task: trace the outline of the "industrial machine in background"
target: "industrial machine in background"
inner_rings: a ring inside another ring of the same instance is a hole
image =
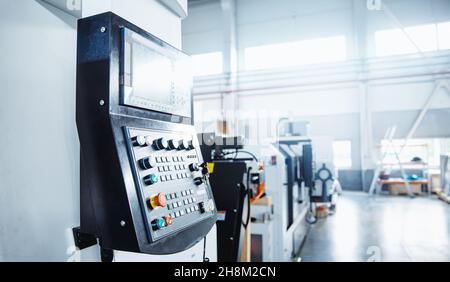
[[[342,189],[339,182],[333,160],[333,140],[325,137],[317,137],[311,138],[309,133],[310,127],[309,122],[301,121],[291,121],[287,119],[283,119],[280,121],[287,121],[282,123],[282,135],[279,137],[280,143],[291,144],[293,148],[300,157],[300,161],[302,164],[302,181],[305,181],[305,185],[310,188],[311,210],[315,212],[316,208],[312,206],[321,205],[327,207],[329,213],[334,213],[336,207],[338,195],[342,193]],[[300,143],[299,147],[295,146],[295,143]]]
[[[191,76],[189,72],[188,57],[178,50],[134,25],[111,13],[107,13],[80,20],[78,26],[77,95],[77,124],[81,147],[81,227],[73,229],[77,245],[81,250],[99,241],[102,249],[102,260],[112,261],[113,250],[150,254],[171,254],[186,250],[202,240],[216,223],[216,209],[206,172],[196,169],[203,161],[192,117]]]
[[[252,151],[264,162],[266,181],[266,199],[255,206],[252,212],[253,223],[252,226],[252,249],[254,245],[252,256],[252,260],[256,262],[263,261],[275,261],[280,262],[298,260],[298,255],[301,246],[305,239],[309,229],[307,218],[309,214],[309,189],[305,184],[302,174],[308,173],[302,169],[301,157],[294,146],[300,146],[298,142],[294,144],[280,142],[265,146],[254,147]],[[259,250],[255,246],[260,246]]]
[[[337,181],[332,162],[323,159],[317,151],[326,146],[327,151],[332,147],[332,143],[316,142],[309,135],[309,123],[303,122],[288,122],[280,132],[276,141],[269,145],[252,147],[251,151],[264,162],[266,179],[266,197],[252,208],[252,261],[285,261],[300,260],[298,254],[309,230],[309,225],[316,223],[316,211],[318,205],[325,205],[334,211],[336,203],[336,197],[340,190],[339,182]]]
[[[241,137],[232,137],[226,138],[210,133],[200,135],[202,153],[206,163],[200,168],[210,174],[209,178],[218,210],[217,233],[218,262],[250,262],[252,244],[250,240],[251,220],[251,208],[255,202],[264,195],[264,168],[254,155],[244,150]]]

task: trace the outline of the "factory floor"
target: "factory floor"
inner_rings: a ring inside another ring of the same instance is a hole
[[[344,192],[338,203],[336,214],[320,220],[312,227],[300,253],[303,262],[356,262],[377,261],[410,262],[421,261],[430,262],[450,261],[450,206],[434,197],[423,196],[412,199],[400,196],[381,196],[369,197],[367,193]]]

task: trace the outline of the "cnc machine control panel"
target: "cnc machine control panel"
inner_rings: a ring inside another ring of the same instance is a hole
[[[172,46],[111,12],[79,20],[78,25],[77,92],[77,125],[81,147],[80,210],[80,233],[96,236],[104,249],[153,254],[170,254],[184,251],[198,243],[207,235],[216,222],[216,208],[193,122],[192,78],[189,66],[189,57]]]

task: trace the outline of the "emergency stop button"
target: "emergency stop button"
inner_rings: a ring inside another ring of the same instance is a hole
[[[154,209],[161,207],[166,207],[167,203],[165,194],[161,193],[158,193],[160,194],[151,197],[149,201],[150,206]]]

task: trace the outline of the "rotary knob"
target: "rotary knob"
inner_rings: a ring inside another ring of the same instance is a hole
[[[169,146],[168,142],[166,138],[159,138],[153,142],[153,148],[156,150],[164,150],[168,148]]]
[[[170,140],[168,143],[168,149],[171,150],[177,150],[179,147],[179,141],[174,140]]]
[[[142,169],[147,170],[152,168],[156,166],[156,162],[154,157],[147,157],[140,160],[139,161],[139,165]]]
[[[193,163],[189,165],[189,169],[192,173],[193,172],[199,171],[199,166],[197,164]]]
[[[201,186],[199,185],[203,184],[203,180],[202,177],[197,177],[195,178],[194,179],[194,184],[198,186]]]
[[[183,139],[181,141],[180,139],[178,150],[189,150],[189,144],[187,140]]]
[[[160,194],[151,197],[149,201],[149,205],[154,209],[162,207],[160,208],[163,208],[167,206],[167,204],[165,194],[161,193],[158,193]]]
[[[147,146],[146,141],[146,137],[144,136],[136,136],[132,138],[132,142],[133,146],[140,147],[138,146],[142,147]]]

